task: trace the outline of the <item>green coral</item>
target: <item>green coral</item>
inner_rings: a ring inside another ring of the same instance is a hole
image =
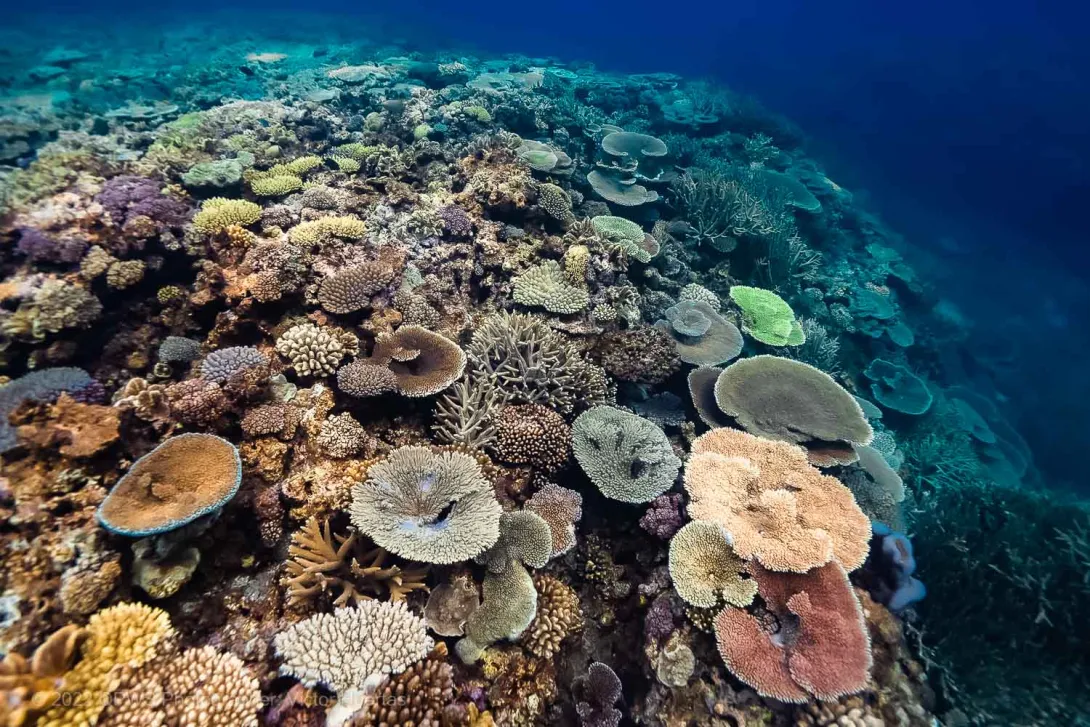
[[[790,306],[777,294],[769,290],[746,286],[733,286],[730,290],[730,297],[741,309],[743,317],[743,331],[760,342],[773,346],[798,346],[805,342],[805,335]]]
[[[291,175],[277,175],[275,176],[262,176],[251,180],[251,189],[255,195],[262,197],[282,196],[303,188],[303,182],[301,178]]]
[[[648,502],[671,488],[676,480],[681,464],[664,432],[653,423],[634,414],[609,406],[597,406],[581,414],[574,423],[572,429],[573,451],[578,462],[589,478],[606,497],[624,502],[639,503]]]
[[[330,158],[337,166],[339,170],[348,174],[352,174],[358,172],[362,166],[359,160],[349,156],[336,156],[336,155]]]
[[[362,239],[366,233],[366,226],[364,222],[354,217],[342,216],[334,216],[303,222],[291,229],[289,233],[289,238],[293,243],[310,245],[317,244],[336,238],[353,240]]]
[[[261,213],[261,207],[255,203],[244,200],[236,200],[216,197],[207,200],[203,203],[200,211],[194,216],[193,224],[196,229],[206,234],[213,234],[221,231],[230,225],[247,226],[252,225],[260,219]]]

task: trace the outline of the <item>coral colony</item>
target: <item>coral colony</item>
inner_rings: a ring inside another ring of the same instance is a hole
[[[1034,494],[1032,454],[991,397],[953,382],[940,352],[962,340],[943,302],[897,253],[901,241],[824,174],[789,124],[739,95],[667,74],[620,76],[558,61],[426,53],[373,44],[308,47],[285,40],[284,49],[221,45],[216,66],[157,60],[177,97],[157,100],[141,75],[124,102],[104,88],[80,106],[14,107],[0,133],[5,170],[0,180],[0,514],[0,727],[127,727],[621,725],[924,727],[939,724],[1075,724],[1055,695],[1079,690],[1077,663],[1088,652],[1087,525]],[[86,42],[19,76],[28,87],[88,84],[112,61]],[[1017,676],[997,672],[1003,658],[1022,660]]]

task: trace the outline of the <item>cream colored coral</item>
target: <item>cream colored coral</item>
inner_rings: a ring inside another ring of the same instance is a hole
[[[39,722],[39,727],[74,727],[96,723],[113,690],[117,688],[116,670],[126,667],[136,668],[153,659],[172,645],[175,632],[165,611],[136,603],[122,603],[99,612],[91,617],[87,627],[88,636],[81,649],[81,660],[65,677],[63,691],[71,697],[55,704]]]
[[[107,269],[106,278],[108,286],[115,289],[124,289],[136,284],[142,280],[145,272],[145,263],[141,260],[125,260],[113,262]]]
[[[80,263],[80,275],[87,280],[91,280],[104,274],[117,259],[111,255],[103,248],[97,245],[90,248]]]
[[[669,551],[669,570],[676,591],[688,603],[699,607],[710,608],[719,605],[721,599],[732,605],[743,607],[751,604],[757,592],[756,581],[743,577],[744,567],[743,562],[733,551],[720,527],[713,523],[697,520],[684,525],[672,538]]]
[[[290,360],[297,373],[301,376],[316,376],[333,374],[345,353],[344,345],[338,338],[314,324],[307,323],[294,326],[284,334],[276,343],[276,350],[282,355]]]
[[[353,239],[362,239],[366,233],[365,223],[357,218],[345,216],[336,216],[303,222],[291,229],[288,234],[290,241],[296,244],[314,245],[334,238]]]
[[[401,673],[415,662],[425,657],[433,646],[433,640],[427,635],[424,620],[410,612],[405,602],[364,601],[354,607],[338,609],[331,613],[318,614],[296,624],[275,637],[274,642],[277,652],[283,660],[280,673],[294,677],[310,688],[320,684],[340,694],[374,685],[385,675]]]
[[[573,286],[565,272],[556,261],[550,260],[529,269],[514,278],[513,285],[513,297],[515,301],[524,305],[543,308],[551,313],[570,314],[583,310],[589,304],[589,296],[586,290]]]
[[[196,229],[206,234],[212,234],[220,231],[232,225],[247,226],[253,224],[261,217],[261,206],[245,200],[234,200],[223,198],[210,198],[203,203],[200,211],[194,216],[193,224]]]

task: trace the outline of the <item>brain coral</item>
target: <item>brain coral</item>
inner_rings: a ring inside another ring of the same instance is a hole
[[[736,554],[728,543],[726,534],[717,524],[695,519],[681,528],[671,539],[669,553],[669,570],[676,591],[687,603],[700,607],[709,608],[720,605],[721,601],[740,607],[749,605],[758,591],[756,582],[748,578],[742,559]]]
[[[385,288],[395,276],[396,271],[389,266],[378,262],[368,262],[338,272],[324,280],[319,288],[318,299],[325,310],[337,314],[348,314],[370,306],[372,296]]]
[[[562,314],[572,314],[583,310],[589,304],[589,295],[585,289],[572,285],[564,271],[556,261],[549,260],[531,268],[515,277],[513,283],[513,298],[518,303],[533,307],[540,307],[550,312]]]
[[[683,481],[690,496],[689,517],[718,524],[728,534],[735,552],[745,560],[754,559],[771,570],[801,572],[836,559],[849,571],[859,567],[867,557],[870,537],[870,521],[857,505],[850,491],[834,477],[824,475],[809,464],[804,450],[792,444],[758,438],[738,430],[723,428],[710,431],[695,440]]]
[[[714,366],[734,359],[741,353],[744,343],[740,332],[736,326],[721,315],[708,303],[698,300],[683,300],[665,311],[665,320],[656,321],[656,327],[670,334],[674,341],[678,355],[683,362],[699,366]]]
[[[403,325],[394,332],[380,335],[377,339],[371,360],[384,363],[396,377],[399,393],[409,397],[424,397],[436,394],[450,386],[464,373],[467,363],[466,353],[455,343],[446,337],[416,325]]]
[[[740,360],[727,367],[715,382],[715,398],[720,410],[733,418],[749,432],[770,438],[800,443],[812,440],[866,444],[873,438],[873,431],[856,400],[829,375],[810,365],[784,358],[763,355]]]
[[[743,312],[743,330],[758,341],[773,346],[796,346],[805,342],[805,335],[790,306],[777,294],[769,290],[745,286],[731,286],[730,296]]]
[[[500,506],[476,459],[469,455],[456,452],[436,452],[426,447],[409,446],[398,449],[368,470],[367,479],[353,488],[350,513],[353,524],[384,548],[409,559],[425,562],[445,564],[466,560],[478,555],[493,545],[499,537]]]
[[[831,700],[861,691],[866,687],[872,660],[869,635],[861,607],[844,570],[838,563],[834,562],[802,574],[774,573],[754,564],[751,572],[758,585],[758,592],[776,619],[759,619],[742,609],[727,607],[715,619],[715,632],[720,653],[732,674],[764,696],[791,703],[803,703],[812,698]],[[774,622],[780,625],[778,632],[769,628]],[[794,628],[783,628],[788,623],[795,624]]]
[[[384,676],[403,672],[415,662],[425,657],[435,644],[427,635],[424,620],[410,612],[404,601],[373,601],[364,601],[353,607],[336,609],[333,613],[321,613],[295,624],[275,637],[274,642],[277,652],[282,659],[281,673],[295,677],[306,686],[313,687],[321,684],[336,692],[342,698],[348,698],[353,691],[376,686]]]
[[[241,481],[242,467],[237,449],[230,442],[211,434],[187,433],[170,438],[136,461],[110,492],[97,511],[97,519],[108,531],[132,537],[141,537],[170,531],[220,509],[237,493]]]
[[[674,483],[681,464],[664,432],[649,421],[623,410],[608,406],[597,406],[581,414],[576,420],[572,429],[574,454],[582,469],[603,494],[609,498],[631,503],[647,502],[669,489]]]

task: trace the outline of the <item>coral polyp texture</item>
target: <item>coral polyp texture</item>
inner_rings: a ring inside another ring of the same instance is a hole
[[[368,469],[366,480],[353,487],[350,511],[353,524],[380,545],[395,553],[414,560],[432,563],[451,563],[470,559],[494,545],[499,537],[500,506],[476,459],[460,452],[436,451],[426,447],[410,446],[397,449],[386,458]]]
[[[177,529],[201,517],[218,511],[236,494],[241,483],[242,467],[237,448],[228,441],[213,435],[191,433],[170,438],[136,462],[111,490],[97,512],[98,521],[111,532],[134,537],[152,535]]]
[[[573,59],[439,48],[433,35],[298,10],[234,18],[208,13],[136,20],[53,14],[36,26],[12,17],[0,62],[0,594],[0,727],[222,727],[364,725],[867,725],[994,724],[1084,724],[1089,610],[1086,506],[1050,497],[1041,473],[1058,455],[1034,451],[1015,428],[1017,395],[1040,382],[1010,374],[1008,352],[944,298],[914,261],[927,259],[825,172],[792,124],[732,90],[671,73],[616,74]],[[560,38],[565,26],[538,18],[523,25]],[[629,7],[608,29],[628,41],[624,23],[642,15]],[[1075,341],[1056,325],[1039,333]]]

